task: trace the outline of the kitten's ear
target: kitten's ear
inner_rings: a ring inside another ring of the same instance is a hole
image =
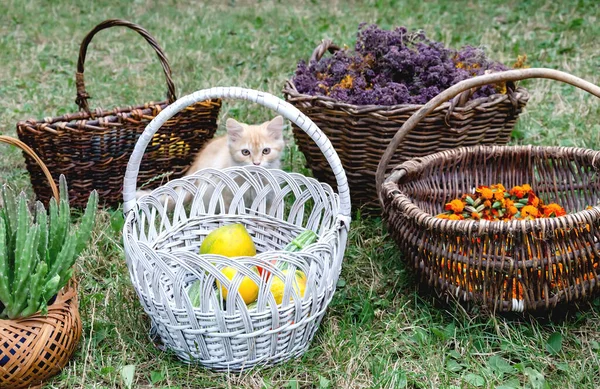
[[[226,127],[228,136],[231,141],[235,141],[241,138],[243,131],[243,126],[239,122],[232,118],[228,118],[226,121]]]
[[[269,122],[268,123],[266,128],[270,136],[275,139],[279,139],[282,138],[283,134],[282,134],[284,126],[284,120],[282,116],[278,115]]]

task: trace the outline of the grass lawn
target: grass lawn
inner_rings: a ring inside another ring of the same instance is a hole
[[[44,387],[51,388],[127,388],[124,371],[134,370],[131,387],[138,388],[514,388],[595,388],[600,386],[600,298],[581,304],[568,312],[554,313],[550,319],[530,316],[491,317],[440,303],[432,295],[420,292],[411,269],[406,266],[377,219],[354,219],[338,290],[308,352],[300,359],[272,368],[250,370],[238,375],[212,372],[198,366],[188,366],[155,348],[148,339],[149,321],[141,307],[129,279],[119,232],[111,228],[111,218],[116,211],[101,211],[92,242],[76,265],[79,276],[83,337],[71,363]],[[400,26],[424,30],[430,37],[451,46],[484,45],[492,58],[511,65],[520,54],[527,54],[528,66],[561,69],[599,85],[600,81],[600,3],[594,0],[560,1],[533,0],[329,1],[164,1],[4,0],[0,17],[0,133],[16,136],[15,124],[20,119],[49,117],[76,111],[74,78],[79,45],[87,31],[106,18],[123,18],[141,24],[159,41],[169,58],[179,96],[211,86],[239,86],[268,91],[280,97],[285,80],[293,74],[298,59],[307,59],[323,37],[352,47],[359,22],[376,23],[385,28]],[[140,37],[122,27],[99,32],[88,49],[85,74],[91,107],[127,106],[164,98],[166,88],[160,66],[149,46]],[[590,95],[555,81],[535,80],[522,83],[532,96],[514,131],[512,144],[561,145],[600,149],[600,103]],[[9,182],[32,194],[21,151],[2,144],[0,156],[0,182]],[[271,112],[243,102],[229,101],[224,104],[221,117],[232,116],[249,123],[269,119]],[[303,171],[303,163],[288,130],[289,147],[285,162],[286,170]]]

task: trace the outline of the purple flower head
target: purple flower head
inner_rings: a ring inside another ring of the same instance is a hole
[[[374,104],[379,105],[414,104],[423,104],[452,85],[468,78],[482,74],[487,71],[502,71],[509,68],[486,57],[484,49],[466,45],[458,51],[446,47],[441,43],[428,39],[423,31],[410,32],[404,27],[399,27],[392,30],[382,30],[377,25],[361,23],[358,28],[356,44],[353,50],[342,50],[307,65],[303,60],[299,62],[293,80],[299,92],[314,95],[327,95],[340,101],[358,105]],[[488,96],[498,92],[497,86],[486,86],[477,91],[474,97]]]

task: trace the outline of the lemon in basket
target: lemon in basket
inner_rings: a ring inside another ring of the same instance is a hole
[[[276,276],[272,279],[270,290],[274,297],[277,304],[281,304],[283,300],[284,291],[285,287],[285,277],[282,279]],[[306,286],[306,275],[301,270],[295,270],[295,282],[292,283],[293,288],[300,297],[304,297]],[[287,275],[288,271],[287,269],[282,271],[283,275]]]
[[[242,224],[236,223],[219,227],[208,234],[202,243],[200,249],[200,254],[216,254],[228,257],[245,256],[252,256],[256,255],[256,248],[249,233]]]
[[[242,298],[247,305],[253,302],[257,299],[259,291],[258,285],[248,276],[244,276],[239,286],[238,290]],[[221,271],[229,280],[233,280],[233,279],[237,273],[236,269],[232,267],[224,267]],[[228,294],[228,289],[223,285],[217,281],[217,288],[220,289],[222,296],[226,301]],[[258,275],[258,271],[256,267],[252,267],[252,270]]]

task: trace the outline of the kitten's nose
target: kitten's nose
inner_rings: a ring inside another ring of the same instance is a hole
[[[258,166],[262,163],[260,161],[256,162],[258,161],[253,161],[253,164],[257,166]]]

